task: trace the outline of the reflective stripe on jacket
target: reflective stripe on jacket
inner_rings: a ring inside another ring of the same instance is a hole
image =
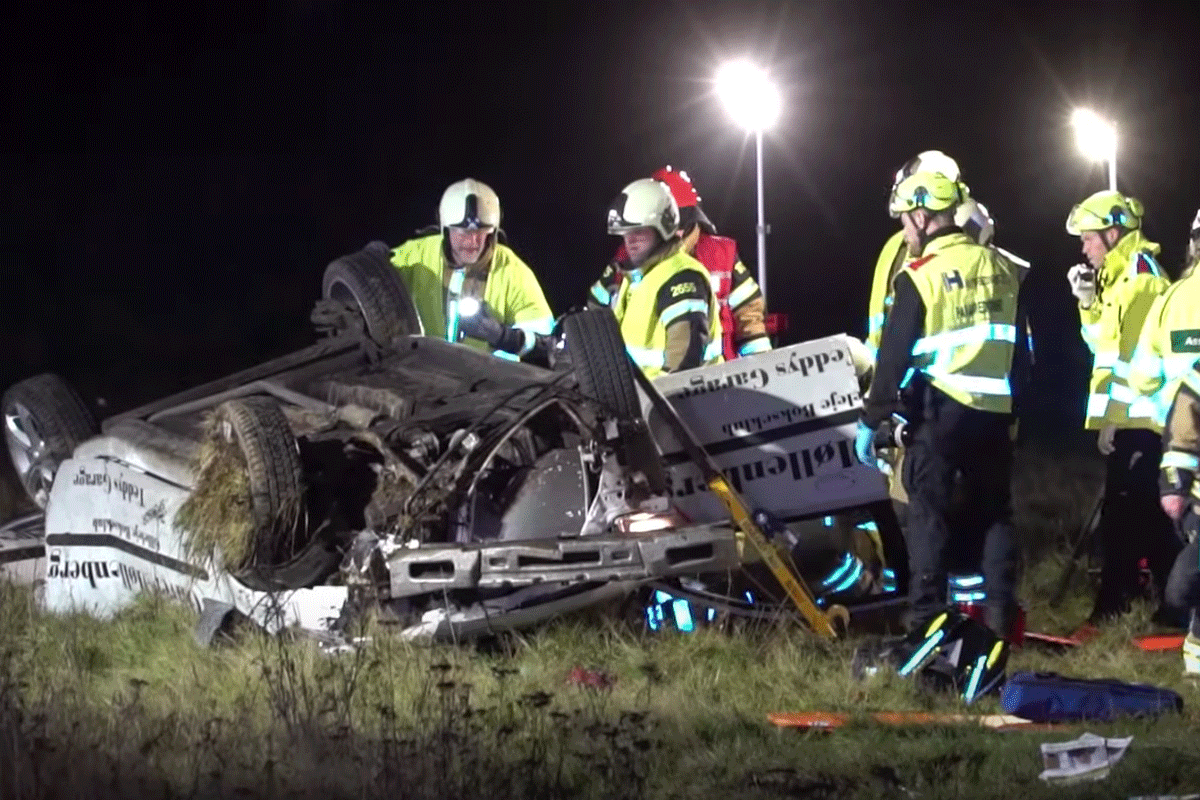
[[[1091,431],[1107,426],[1162,430],[1150,401],[1134,404],[1138,396],[1129,385],[1130,364],[1148,313],[1155,300],[1169,284],[1155,258],[1160,246],[1145,239],[1138,229],[1125,234],[1107,254],[1097,277],[1097,297],[1089,308],[1079,307],[1082,338],[1094,355],[1086,408],[1085,427]]]
[[[553,330],[554,318],[540,285],[530,267],[506,245],[495,241],[487,271],[479,274],[462,269],[447,269],[443,252],[443,236],[439,233],[410,240],[392,250],[392,263],[398,268],[411,295],[427,335],[454,341],[457,336],[457,301],[460,296],[476,297],[486,303],[501,323],[548,336]],[[461,343],[485,350],[490,350],[486,343],[472,338],[463,338]],[[497,356],[516,358],[520,356],[494,350]],[[533,337],[525,337],[531,345]]]
[[[921,257],[900,267],[912,279],[925,308],[923,335],[912,347],[913,368],[923,373],[931,384],[965,406],[998,413],[1012,412],[1010,375],[1017,332],[1017,299],[1021,280],[1014,266],[991,249],[977,244],[960,231],[930,239]]]

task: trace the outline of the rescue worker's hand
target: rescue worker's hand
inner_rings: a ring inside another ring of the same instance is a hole
[[[1186,508],[1187,500],[1183,495],[1169,494],[1160,496],[1160,503],[1165,513],[1174,521],[1179,521],[1182,517]]]
[[[1116,427],[1112,425],[1104,425],[1099,432],[1098,441],[1098,448],[1101,453],[1107,456],[1115,450],[1114,437],[1115,437]]]
[[[855,453],[860,462],[866,465],[875,466],[874,430],[869,427],[861,420],[859,420],[855,439]]]
[[[1072,293],[1077,299],[1081,308],[1088,308],[1093,304],[1096,298],[1096,276],[1095,271],[1090,265],[1078,264],[1070,268],[1067,276],[1070,284]]]
[[[488,305],[484,302],[477,301],[470,303],[466,302],[474,298],[464,298],[459,324],[459,329],[462,335],[483,341],[493,348],[498,346],[505,332],[505,327],[500,321],[496,319]]]

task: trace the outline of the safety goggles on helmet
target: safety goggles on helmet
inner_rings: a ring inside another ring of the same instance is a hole
[[[1086,231],[1098,231],[1113,227],[1132,229],[1139,228],[1144,210],[1140,201],[1113,191],[1104,191],[1095,193],[1073,207],[1066,221],[1066,231],[1072,235],[1079,235]]]
[[[921,171],[904,178],[893,187],[889,203],[889,213],[894,219],[903,213],[923,209],[933,212],[948,210],[958,205],[967,195],[965,187],[960,181],[941,172],[929,171]]]

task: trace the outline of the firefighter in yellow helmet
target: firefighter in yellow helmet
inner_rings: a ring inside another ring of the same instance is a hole
[[[718,308],[706,268],[684,250],[679,228],[680,211],[667,185],[648,177],[630,182],[608,207],[607,224],[609,234],[621,236],[628,257],[620,262],[624,274],[611,304],[629,353],[648,377],[684,370],[722,361],[722,340]]]
[[[1146,239],[1141,231],[1144,209],[1140,201],[1114,191],[1100,191],[1073,207],[1066,221],[1067,232],[1080,238],[1081,250],[1089,263],[1076,265],[1068,271],[1068,281],[1078,302],[1083,339],[1094,355],[1085,415],[1085,429],[1099,431],[1098,446],[1107,459],[1104,494],[1098,530],[1104,554],[1099,587],[1088,622],[1090,626],[1129,610],[1131,598],[1140,594],[1138,560],[1146,556],[1160,597],[1179,546],[1157,500],[1157,477],[1161,456],[1161,425],[1150,402],[1140,402],[1128,382],[1134,350],[1150,309],[1169,283],[1155,258],[1161,246]]]
[[[1159,477],[1160,502],[1164,512],[1175,522],[1175,530],[1184,544],[1175,561],[1165,588],[1164,602],[1171,608],[1186,609],[1189,613],[1188,631],[1183,645],[1184,671],[1187,676],[1200,677],[1200,543],[1196,540],[1200,525],[1200,483],[1197,479],[1200,472],[1200,361],[1196,361],[1184,374],[1168,413],[1163,435],[1163,457]]]
[[[545,347],[555,321],[538,280],[528,265],[502,240],[500,200],[492,187],[469,177],[447,186],[439,203],[437,228],[420,231],[418,236],[393,249],[392,258],[412,296],[426,334],[460,342],[511,359],[528,356],[540,342]]]
[[[859,425],[855,448],[861,462],[875,464],[875,444],[882,438],[899,439],[907,444],[901,477],[908,496],[908,526],[910,625],[915,628],[929,621],[947,602],[947,558],[952,536],[948,520],[956,472],[961,473],[965,491],[975,499],[980,525],[953,534],[958,537],[980,536],[980,565],[987,584],[986,621],[1000,637],[1009,634],[1016,609],[1018,552],[1012,530],[1010,488],[1012,444],[1008,431],[1027,376],[1027,342],[1017,331],[1024,329],[1024,310],[1018,303],[1020,275],[1009,261],[971,239],[955,222],[955,211],[967,193],[957,177],[931,165],[902,177],[893,187],[888,210],[901,221],[904,239],[913,258],[901,266],[892,284],[894,300],[884,324],[872,382]]]

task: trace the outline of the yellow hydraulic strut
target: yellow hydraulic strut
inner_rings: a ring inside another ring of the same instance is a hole
[[[660,393],[650,380],[630,357],[631,366],[638,383],[649,397],[653,406],[665,419],[691,459],[699,468],[710,490],[724,503],[736,525],[741,529],[815,633],[834,639],[837,634],[830,619],[835,618],[845,619],[847,615],[843,607],[833,607],[828,615],[818,607],[813,595],[800,577],[794,574],[768,539],[755,516],[721,473],[709,455],[668,400]]]

